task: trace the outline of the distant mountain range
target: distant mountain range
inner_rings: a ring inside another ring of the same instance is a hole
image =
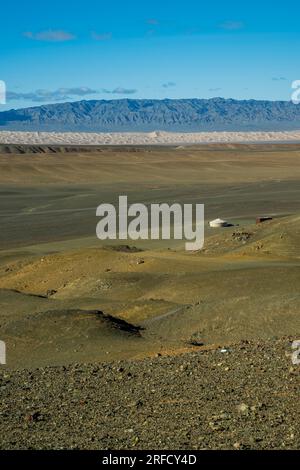
[[[15,110],[0,112],[0,130],[45,131],[55,131],[60,132],[71,131],[112,132],[143,131],[153,131],[157,130],[190,132],[201,131],[277,130],[300,129],[300,105],[296,105],[291,102],[279,101],[237,100],[232,99],[215,98],[211,99],[169,99],[159,100],[149,99],[95,100],[66,103],[52,104]]]

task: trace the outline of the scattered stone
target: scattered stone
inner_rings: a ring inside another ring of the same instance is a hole
[[[238,412],[242,414],[248,414],[249,410],[249,406],[247,404],[243,403],[237,406],[237,408]]]
[[[253,234],[249,232],[233,232],[232,237],[235,240],[241,242],[246,242],[250,239]]]
[[[234,448],[238,450],[241,449],[242,446],[240,442],[235,442],[233,445]]]
[[[202,339],[202,334],[201,336],[200,332],[195,332],[191,337],[188,343],[194,346],[203,346],[204,344],[203,340]]]
[[[26,417],[27,421],[31,422],[35,422],[43,420],[43,418],[42,414],[38,411],[32,413]]]
[[[51,289],[49,291],[48,289],[46,293],[47,297],[49,297],[55,295],[57,292],[57,290]]]

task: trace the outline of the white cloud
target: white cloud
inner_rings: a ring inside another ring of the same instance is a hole
[[[245,25],[242,21],[225,21],[224,23],[220,24],[220,28],[231,31],[244,29]]]
[[[103,94],[104,93],[109,94],[122,94],[126,95],[133,94],[137,92],[137,89],[132,89],[120,87],[118,87],[112,90],[104,89],[102,89]]]
[[[280,76],[282,77],[273,77],[272,80],[275,81],[286,81],[287,79],[287,78]]]
[[[91,34],[92,38],[98,41],[106,41],[112,39],[112,33],[110,32],[99,33],[93,32]]]
[[[48,102],[64,101],[72,99],[72,97],[81,97],[98,93],[97,90],[94,90],[87,87],[79,87],[75,88],[60,88],[53,91],[42,89],[37,90],[33,92],[22,93],[12,92],[7,92],[7,98],[9,101],[26,100],[39,103]]]
[[[150,19],[147,19],[146,23],[150,25],[156,26],[159,25],[159,21],[157,19],[153,18],[148,18]]]
[[[38,41],[55,42],[63,42],[73,40],[76,38],[73,34],[66,31],[60,30],[49,30],[45,31],[41,31],[36,33],[31,32],[27,32],[23,33],[24,36],[30,39]]]
[[[165,83],[161,86],[164,88],[168,88],[175,87],[176,85],[176,83],[171,81]]]

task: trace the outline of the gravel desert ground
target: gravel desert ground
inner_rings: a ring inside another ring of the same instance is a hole
[[[287,338],[283,340],[259,342],[244,342],[234,345],[225,353],[218,350],[206,351],[134,361],[123,361],[107,363],[79,364],[17,371],[12,373],[1,374],[1,448],[8,449],[181,449],[229,449],[234,450],[257,449],[298,449],[300,443],[299,420],[299,370],[291,366],[290,353],[291,341]]]

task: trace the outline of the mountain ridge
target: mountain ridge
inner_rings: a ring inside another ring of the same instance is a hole
[[[190,99],[130,99],[108,100],[86,100],[71,102],[50,104],[0,112],[0,130],[41,131],[62,131],[121,132],[140,131],[149,132],[157,130],[189,132],[214,131],[271,130],[269,131],[300,129],[300,107],[288,101],[242,100],[219,98],[204,99],[192,98]]]

